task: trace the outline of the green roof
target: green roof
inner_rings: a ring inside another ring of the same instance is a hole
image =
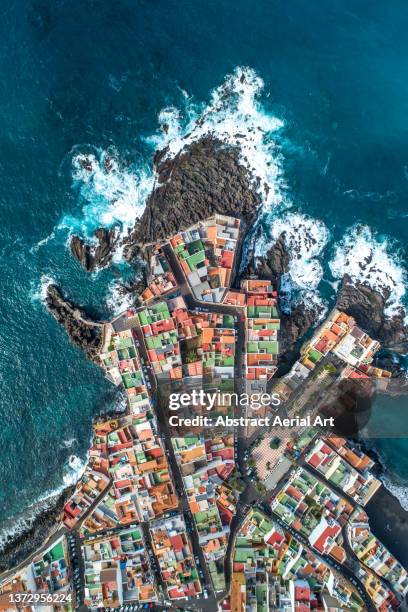
[[[115,348],[119,349],[123,349],[132,347],[133,346],[133,342],[132,338],[120,338],[116,337],[115,339],[114,337],[114,342]]]
[[[147,311],[143,310],[145,311],[140,311],[138,314],[140,322],[142,326],[149,324],[149,321],[147,317]]]
[[[62,542],[58,542],[49,552],[50,555],[53,561],[60,559],[64,557],[64,551]]]
[[[205,251],[201,251],[191,256],[186,260],[191,270],[193,271],[197,268],[198,264],[203,262],[205,259]]]
[[[192,255],[200,251],[204,251],[204,246],[201,240],[199,239],[198,239],[191,242],[186,245],[188,252]]]
[[[309,350],[308,355],[309,359],[314,363],[316,363],[324,356],[317,350],[312,348],[312,349]]]
[[[255,557],[255,550],[250,547],[246,548],[236,548],[234,554],[234,562],[245,563],[249,557],[252,561]]]

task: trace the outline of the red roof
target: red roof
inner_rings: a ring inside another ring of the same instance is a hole
[[[340,531],[340,525],[336,524],[333,527],[327,526],[322,533],[318,538],[312,545],[320,552],[324,552],[325,550],[326,541],[330,538],[334,539]]]
[[[284,536],[276,531],[274,531],[269,538],[267,542],[271,545],[273,546],[282,544],[282,543],[284,540]]]
[[[179,598],[184,596],[184,593],[174,586],[170,590],[169,588],[168,592],[170,599],[172,599]]]
[[[295,601],[309,601],[310,599],[310,588],[305,586],[295,586]]]
[[[312,455],[307,461],[309,464],[316,468],[321,464],[321,460],[317,454],[316,453]]]
[[[224,268],[232,268],[234,253],[231,251],[223,251],[222,256],[220,263],[220,266]]]
[[[332,454],[332,451],[328,445],[324,444],[323,443],[320,449],[324,454]]]
[[[186,584],[185,591],[186,595],[190,596],[194,596],[197,592],[196,588],[193,582],[190,582],[187,586]]]
[[[234,450],[235,449],[227,447],[229,448],[225,448],[214,451],[212,455],[217,456],[223,457],[221,458],[225,460],[230,459],[234,459]]]
[[[145,453],[149,456],[152,457],[159,457],[163,455],[164,453],[162,448],[161,447],[158,447],[150,449]]]
[[[183,548],[183,541],[180,535],[178,535],[170,537],[170,541],[174,550],[177,552],[180,552]]]

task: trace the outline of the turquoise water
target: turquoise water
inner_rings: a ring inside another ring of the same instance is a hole
[[[284,126],[272,134],[263,153],[276,168],[277,212],[263,217],[264,239],[270,238],[274,215],[286,220],[284,209],[309,215],[325,224],[327,236],[318,235],[322,247],[307,270],[311,287],[328,301],[332,296],[330,262],[349,228],[360,221],[373,229],[365,243],[379,244],[379,264],[388,269],[392,260],[399,287],[403,287],[407,237],[407,137],[406,104],[408,91],[407,38],[408,6],[400,0],[385,2],[278,2],[174,0],[99,2],[19,0],[4,7],[0,24],[0,129],[2,144],[0,171],[1,374],[0,379],[0,520],[6,520],[73,475],[67,463],[72,454],[84,460],[91,433],[92,417],[115,401],[107,381],[67,340],[65,334],[46,313],[39,295],[43,275],[56,279],[74,299],[93,308],[96,315],[107,316],[112,284],[121,272],[117,267],[89,277],[70,257],[65,245],[70,228],[89,233],[103,218],[127,223],[126,211],[140,212],[151,181],[151,160],[158,131],[158,112],[171,105],[182,110],[178,122],[182,131],[210,99],[210,92],[239,66],[250,66],[264,81],[254,121],[277,117]],[[113,152],[120,166],[113,186],[97,173],[90,185],[77,176],[72,162],[79,153],[91,151],[97,157],[105,150]],[[405,478],[408,468],[395,460],[392,467]],[[302,284],[303,269],[291,281]],[[113,199],[120,202],[120,207],[110,206]]]

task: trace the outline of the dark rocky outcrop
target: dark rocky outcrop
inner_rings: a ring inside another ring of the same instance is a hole
[[[272,277],[278,281],[281,277],[284,274],[288,271],[289,267],[289,263],[290,259],[287,247],[285,243],[285,236],[283,232],[272,247],[268,252],[266,257],[268,266],[271,271]]]
[[[240,150],[236,147],[228,146],[211,136],[207,136],[187,146],[171,159],[166,159],[167,149],[157,152],[154,159],[157,182],[146,203],[146,207],[141,219],[137,220],[134,229],[122,240],[125,246],[124,255],[129,261],[140,256],[142,247],[147,243],[164,240],[175,233],[211,216],[216,213],[237,216],[244,220],[248,227],[255,219],[256,211],[262,201],[252,182],[247,169],[239,162]],[[97,244],[91,244],[79,236],[73,236],[70,243],[71,251],[73,255],[88,272],[107,265],[111,261],[113,251],[118,245],[117,232],[113,229],[99,228],[95,233]]]
[[[338,293],[336,307],[354,317],[359,325],[371,336],[381,342],[383,347],[402,351],[407,350],[408,328],[404,324],[404,320],[403,313],[392,318],[386,317],[384,313],[385,305],[388,295],[382,295],[377,291],[365,285],[359,284],[352,284],[351,279],[345,275]]]
[[[111,260],[114,249],[118,242],[117,233],[114,229],[99,228],[95,232],[95,236],[97,244],[91,244],[82,238],[75,235],[71,237],[70,246],[71,252],[75,259],[79,261],[86,271],[91,272],[98,268],[106,266]]]
[[[55,284],[50,284],[47,289],[46,304],[49,310],[57,321],[64,327],[68,334],[72,343],[83,349],[87,356],[93,361],[98,362],[98,354],[100,350],[102,341],[102,332],[103,326],[100,322],[93,321],[82,311],[64,297],[60,289]]]
[[[40,512],[29,529],[20,535],[12,536],[1,551],[0,560],[0,572],[6,571],[25,560],[44,544],[48,537],[55,532],[62,515],[63,508],[66,501],[73,492],[75,487],[73,486],[64,490],[62,494],[55,498],[48,508]]]
[[[280,352],[280,363],[284,368],[294,360],[296,343],[312,328],[318,318],[319,314],[314,308],[307,307],[303,304],[299,304],[292,310],[290,314],[281,313]],[[290,259],[289,254],[285,241],[284,233],[282,233],[264,257],[251,260],[244,271],[243,276],[254,275],[261,278],[271,279],[279,292],[281,279],[283,274],[287,273]]]
[[[283,232],[278,238],[272,247],[268,251],[265,256],[257,258],[251,257],[242,273],[242,276],[250,276],[255,275],[260,278],[271,279],[276,286],[279,287],[281,276],[287,272],[289,267],[289,254],[285,242],[285,236]],[[258,237],[256,234],[253,240],[253,245],[255,245]],[[259,234],[261,235],[263,231],[259,230]]]
[[[304,304],[299,304],[292,310],[290,314],[281,313],[281,332],[280,353],[284,359],[285,354],[291,351],[298,340],[302,338],[315,324],[319,313],[310,308],[306,308]]]
[[[240,217],[248,225],[254,221],[257,209],[260,204],[260,198],[250,181],[250,177],[246,168],[239,163],[239,150],[208,136],[188,146],[171,159],[166,159],[166,149],[156,154],[154,161],[158,178],[157,185],[148,199],[145,210],[140,221],[136,225],[134,230],[125,240],[127,247],[125,251],[128,259],[133,259],[138,244],[162,240],[193,224],[205,219],[216,213]]]

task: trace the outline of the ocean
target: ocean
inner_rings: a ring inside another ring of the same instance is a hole
[[[406,303],[408,153],[406,109],[408,90],[407,40],[408,5],[400,0],[378,3],[365,0],[317,2],[313,1],[227,0],[118,0],[114,3],[103,0],[16,0],[0,9],[0,130],[2,144],[0,166],[0,320],[0,541],[13,524],[20,528],[53,493],[74,480],[83,468],[91,434],[92,418],[121,401],[99,371],[84,358],[45,310],[42,299],[47,281],[56,280],[67,294],[98,317],[106,317],[121,309],[117,292],[117,281],[134,273],[117,255],[112,267],[89,275],[70,256],[66,242],[73,231],[89,236],[98,225],[116,225],[124,232],[143,211],[145,199],[153,184],[152,158],[156,147],[167,145],[172,156],[187,142],[211,131],[230,143],[242,145],[242,162],[265,183],[255,253],[261,255],[282,229],[286,229],[292,255],[286,283],[293,301],[319,302],[322,312],[332,304],[335,290],[343,273],[390,292],[386,310],[390,316]],[[387,481],[408,509],[408,442],[382,439],[377,446],[387,462]],[[85,176],[77,162],[79,154],[93,155],[93,172]],[[103,161],[107,154],[114,157],[115,167],[109,176],[103,172]]]

